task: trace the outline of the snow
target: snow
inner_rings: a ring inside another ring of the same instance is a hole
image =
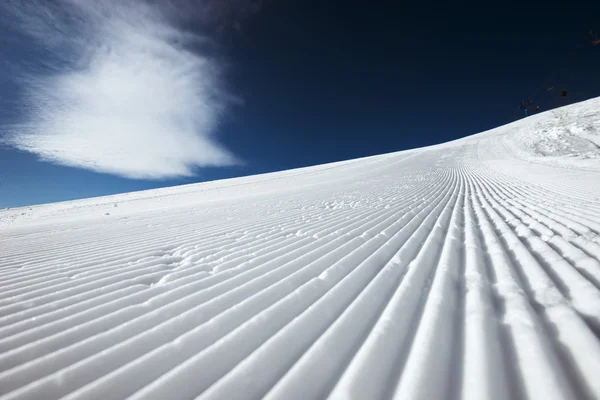
[[[521,120],[508,125],[459,140],[425,148],[276,173],[185,186],[0,211],[0,399],[173,399],[408,399],[600,399],[600,209],[600,97]]]

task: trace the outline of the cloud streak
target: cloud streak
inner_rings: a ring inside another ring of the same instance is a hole
[[[93,0],[21,1],[7,0],[4,7],[11,15],[17,29],[35,42],[44,53],[43,61],[33,70],[20,75],[19,82],[23,86],[25,116],[21,123],[12,125],[5,141],[16,148],[37,154],[45,161],[133,178],[158,179],[193,175],[195,167],[235,165],[237,158],[215,140],[214,131],[231,98],[222,88],[219,63],[211,54],[211,41],[206,38],[177,28],[175,18],[158,5],[138,0]]]

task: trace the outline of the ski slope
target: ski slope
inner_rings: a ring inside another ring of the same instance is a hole
[[[521,120],[503,127],[449,143],[414,150],[265,175],[61,203],[0,211],[0,399],[323,399],[600,399],[600,98]]]

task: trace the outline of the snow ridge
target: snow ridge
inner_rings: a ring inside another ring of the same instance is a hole
[[[408,399],[600,399],[600,192],[600,174],[592,170],[535,161],[513,153],[516,140],[509,132],[524,133],[526,120],[497,133],[483,134],[450,144],[264,176],[7,211],[0,216],[0,399],[169,399]],[[598,104],[596,100],[572,107],[588,111]]]

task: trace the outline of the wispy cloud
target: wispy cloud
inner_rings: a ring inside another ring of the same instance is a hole
[[[215,128],[231,98],[222,88],[219,63],[211,54],[212,42],[205,37],[179,29],[170,10],[158,4],[139,0],[17,0],[2,0],[4,9],[21,32],[34,40],[45,53],[36,68],[19,76],[23,87],[26,113],[22,122],[11,127],[6,141],[16,148],[37,154],[46,161],[134,178],[154,179],[192,175],[195,167],[232,165],[238,162],[235,156],[218,143],[214,136]],[[205,17],[213,12],[208,7]]]

